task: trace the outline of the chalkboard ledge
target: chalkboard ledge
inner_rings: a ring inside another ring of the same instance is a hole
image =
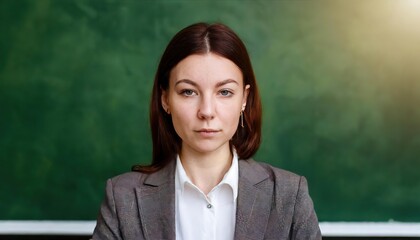
[[[420,223],[385,222],[321,222],[320,226],[323,237],[420,237]],[[0,222],[0,235],[58,235],[81,236],[86,236],[91,235],[95,226],[95,221],[14,221],[4,220]]]
[[[393,222],[321,222],[320,225],[321,231],[323,236],[328,237],[420,237],[420,223]]]

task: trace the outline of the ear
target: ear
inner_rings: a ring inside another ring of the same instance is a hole
[[[167,91],[162,89],[161,99],[161,103],[162,107],[166,113],[167,112],[169,115],[170,111],[169,106],[168,95]]]
[[[245,88],[242,101],[242,112],[245,108],[247,103],[247,98],[249,94],[250,89],[250,85],[248,83],[245,87]]]

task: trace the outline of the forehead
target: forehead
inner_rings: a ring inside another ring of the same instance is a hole
[[[197,54],[191,55],[187,57],[181,61],[171,70],[170,75],[170,79],[171,85],[179,80],[186,79],[194,81],[198,83],[209,83],[223,81],[228,79],[232,79],[236,81],[242,86],[243,78],[242,73],[238,66],[230,60],[217,54],[211,53],[206,54]]]

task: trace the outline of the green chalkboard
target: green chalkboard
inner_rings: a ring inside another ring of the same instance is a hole
[[[419,69],[420,55],[419,6],[408,0],[392,1],[375,0],[339,1],[195,1],[36,0],[0,1],[0,219],[23,219],[92,220],[96,218],[107,178],[129,170],[133,164],[150,162],[151,146],[148,118],[148,106],[154,73],[163,50],[171,37],[182,28],[197,21],[225,22],[240,35],[249,49],[263,100],[263,143],[255,158],[306,176],[320,221],[420,221],[420,73]]]

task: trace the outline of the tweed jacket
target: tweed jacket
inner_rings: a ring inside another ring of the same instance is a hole
[[[251,240],[274,239],[300,239],[304,240],[321,239],[321,235],[316,214],[308,190],[306,179],[287,171],[272,167],[272,166],[249,159],[250,160],[239,160],[239,179],[235,230],[234,239],[240,240],[245,239]],[[158,172],[150,174],[131,172],[117,176],[107,181],[106,195],[101,207],[92,239],[145,239],[149,240],[166,239],[176,239],[175,232],[175,160],[173,162]]]

